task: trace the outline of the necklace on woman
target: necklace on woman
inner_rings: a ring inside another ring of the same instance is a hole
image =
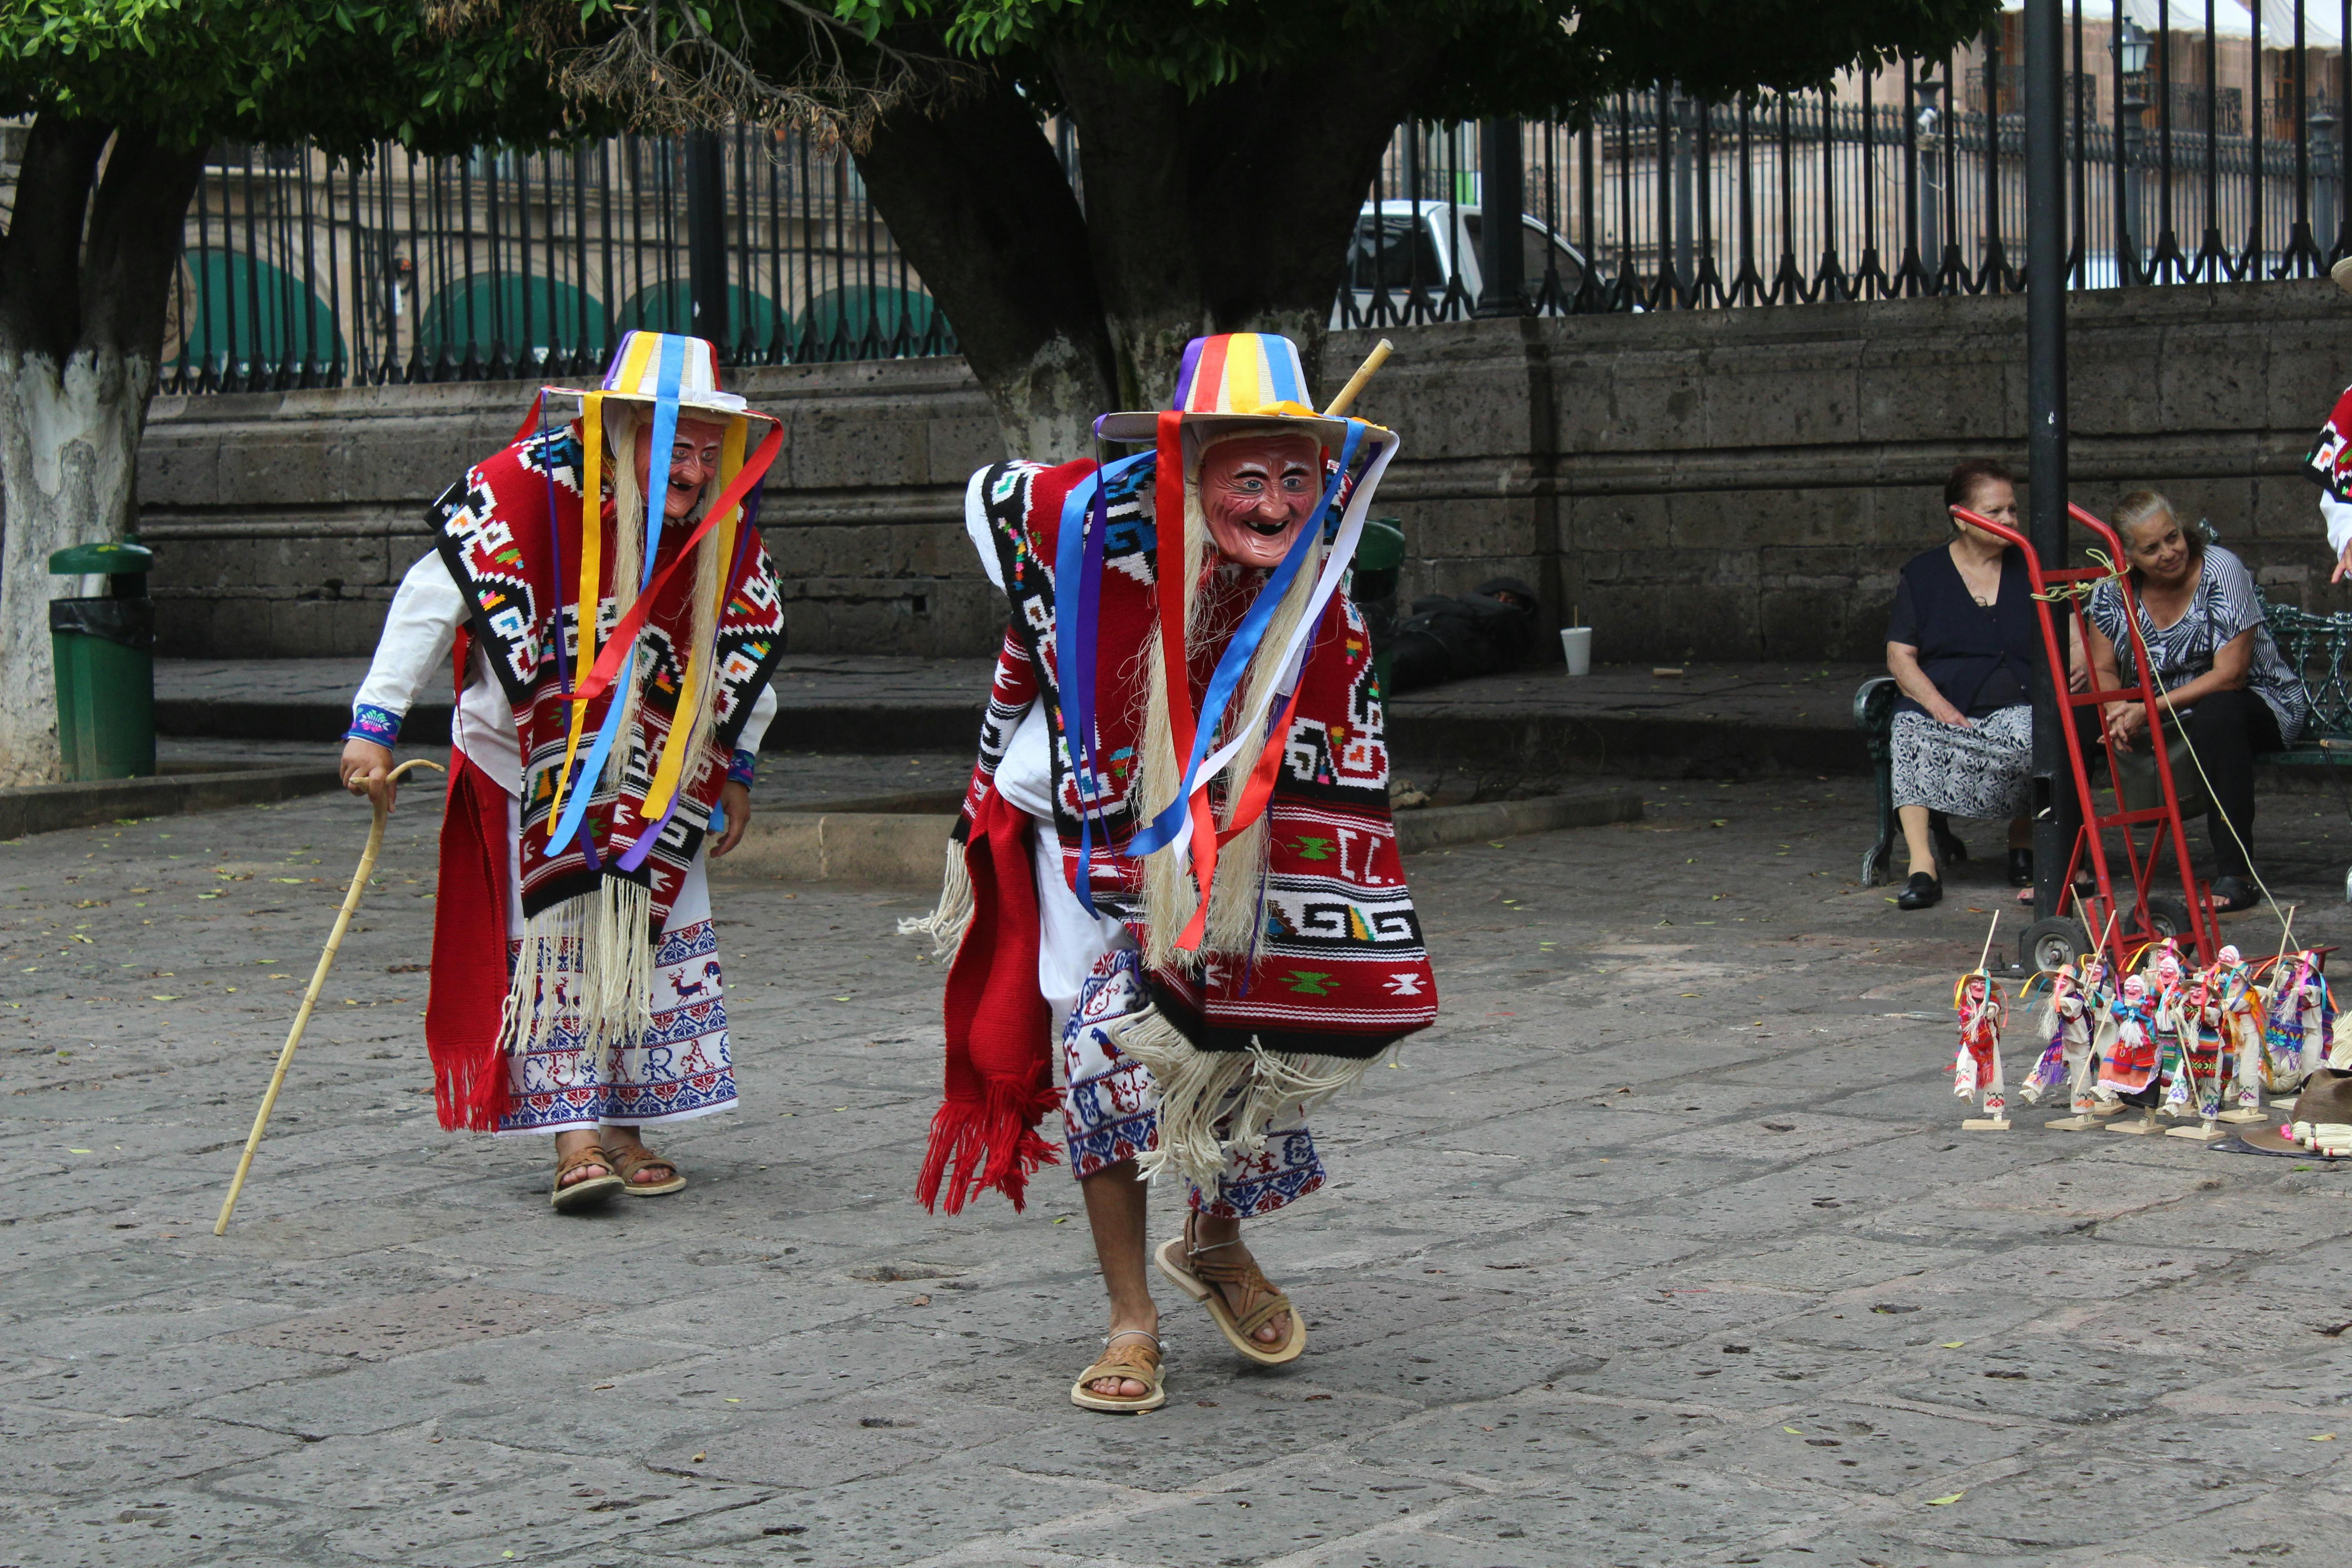
[[[2000,582],[2000,567],[1998,558],[1991,563],[1991,581],[1989,588],[1981,589],[1972,578],[1969,568],[1960,563],[1956,552],[1954,563],[1965,588],[1975,604],[1981,608],[1991,609],[1997,605]]]

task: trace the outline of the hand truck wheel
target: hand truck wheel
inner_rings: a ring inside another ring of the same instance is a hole
[[[2021,938],[2018,950],[2021,967],[2028,973],[2056,970],[2063,965],[2080,963],[2091,945],[2084,923],[2071,917],[2057,917],[2037,921],[2028,927]]]
[[[2188,905],[2181,899],[2159,895],[2147,898],[2138,912],[2141,921],[2156,939],[2188,938],[2192,933],[2193,925]]]

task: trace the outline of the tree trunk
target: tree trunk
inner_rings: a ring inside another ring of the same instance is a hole
[[[857,162],[877,210],[954,328],[966,357],[994,405],[1009,454],[1061,459],[1089,452],[1094,415],[1165,402],[1185,342],[1206,332],[1263,330],[1297,340],[1319,392],[1321,345],[1361,203],[1388,141],[1437,55],[1402,37],[1307,68],[1256,73],[1196,100],[1161,82],[1113,76],[1083,53],[1055,60],[1054,69],[1079,132],[1086,201],[1084,211],[1029,106],[1004,77],[929,116],[910,110],[887,119]]]
[[[110,129],[43,113],[31,129],[8,234],[0,240],[0,785],[50,782],[60,775],[47,602],[72,586],[48,575],[47,556],[70,545],[121,539],[136,528],[136,457],[158,369],[166,295],[185,208],[201,169],[201,152],[161,148],[152,134]]]
[[[926,114],[912,109],[885,120],[856,161],[877,211],[951,323],[965,356],[994,404],[1008,452],[1024,457],[1068,458],[1091,450],[1090,421],[1116,391],[1115,361],[1087,249],[1087,223],[1058,159],[1029,108],[1003,76],[992,76],[986,89]]]
[[[1345,276],[1347,248],[1382,152],[1438,57],[1402,30],[1310,65],[1257,72],[1191,100],[1168,85],[1110,76],[1084,56],[1055,60],[1055,71],[1079,128],[1093,262],[1118,356],[1123,407],[1151,406],[1168,398],[1184,344],[1202,333],[1256,330],[1293,338],[1319,392],[1321,349],[1330,310]]]

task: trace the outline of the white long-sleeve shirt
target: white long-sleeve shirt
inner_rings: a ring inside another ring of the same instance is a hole
[[[354,697],[352,735],[390,745],[404,718],[427,683],[447,668],[457,630],[466,618],[465,598],[437,551],[430,551],[412,566],[397,589],[369,670]],[[521,759],[512,710],[480,646],[471,651],[467,680],[452,717],[452,743],[510,795],[520,796]],[[772,687],[762,686],[736,742],[738,756],[756,753],[779,705]]]
[[[2332,552],[2340,557],[2347,542],[2352,542],[2352,505],[2339,500],[2323,489],[2320,496],[2319,503]]]

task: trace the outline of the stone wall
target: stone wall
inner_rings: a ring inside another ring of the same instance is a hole
[[[1875,658],[1895,569],[1943,535],[1937,489],[1956,458],[1986,451],[2023,465],[2024,309],[2020,298],[1961,299],[1449,325],[1391,331],[1399,350],[1360,407],[1406,436],[1378,508],[1402,520],[1411,550],[1405,593],[1454,592],[1505,572],[1533,580],[1558,612],[1581,606],[1601,659]],[[144,529],[156,548],[163,652],[218,657],[365,653],[399,574],[425,547],[420,508],[472,458],[508,437],[529,389],[503,384],[158,399],[142,457]],[[2120,489],[2152,483],[2245,554],[2274,598],[2334,605],[2312,489],[2297,464],[2352,362],[2352,301],[2315,282],[2106,291],[2069,297],[2074,500],[2104,511]],[[1000,616],[959,525],[963,479],[997,453],[995,421],[960,360],[751,371],[740,389],[786,422],[786,442],[763,499],[763,521],[788,584],[793,647],[803,651],[982,654],[994,647]],[[1372,334],[1339,333],[1326,351],[1332,382],[1365,351]]]

